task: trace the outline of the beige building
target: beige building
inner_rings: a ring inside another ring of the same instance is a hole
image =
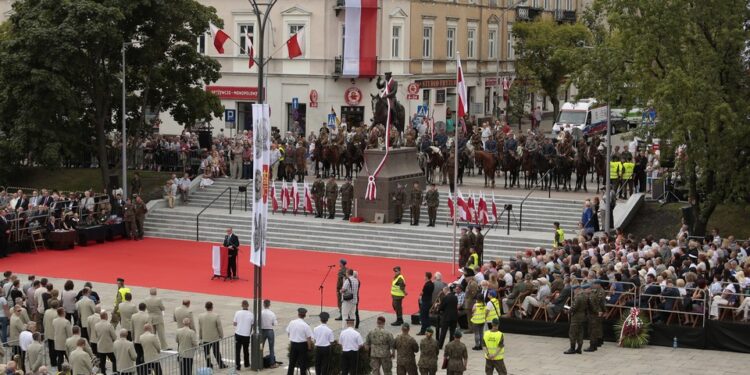
[[[417,111],[416,105],[427,105],[436,121],[445,120],[451,112],[456,110],[455,82],[456,76],[456,55],[460,54],[468,90],[469,113],[479,118],[491,116],[499,108],[504,108],[502,88],[502,79],[514,77],[514,42],[511,34],[514,23],[528,21],[537,17],[552,18],[562,22],[575,22],[580,0],[529,0],[525,1],[503,0],[428,0],[412,2],[410,31],[411,81],[419,85],[419,99],[409,101],[411,112]],[[533,100],[540,106],[546,107],[545,99],[538,96]]]

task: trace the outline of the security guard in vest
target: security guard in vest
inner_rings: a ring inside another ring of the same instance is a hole
[[[555,231],[554,235],[553,246],[554,248],[558,248],[563,246],[565,239],[565,235],[564,230],[560,227],[560,223],[559,222],[555,222],[553,223]]]
[[[119,307],[120,303],[124,302],[126,293],[131,293],[130,288],[125,287],[123,278],[117,278],[117,284],[118,288],[112,315],[111,322],[115,325],[120,322],[120,318]]]
[[[620,197],[626,200],[628,196],[633,193],[634,187],[633,175],[635,164],[631,159],[625,159],[622,163],[622,183],[621,181],[622,188],[620,192]]]
[[[617,191],[620,185],[620,180],[623,173],[622,168],[623,170],[622,164],[617,156],[613,155],[610,162],[609,169],[611,186],[612,190]]]
[[[470,321],[473,327],[474,336],[475,344],[472,350],[482,350],[482,341],[484,330],[484,326],[486,322],[487,309],[484,300],[480,294],[476,299],[474,305],[472,309],[472,313]]]
[[[498,293],[494,290],[490,290],[489,293],[490,299],[486,306],[486,321],[489,325],[493,320],[498,319],[501,314],[501,305],[500,301],[496,298]]]
[[[403,316],[402,303],[404,298],[407,294],[405,288],[406,288],[405,279],[401,272],[400,266],[395,266],[393,270],[395,274],[393,279],[391,288],[392,306],[396,314],[396,321],[391,324],[393,326],[399,326],[403,324]]]
[[[470,255],[465,266],[471,269],[475,269],[474,268],[479,266],[479,257],[477,253],[475,248],[473,246],[471,247],[470,248]]]
[[[499,319],[493,319],[491,330],[484,333],[483,345],[486,362],[485,367],[485,375],[491,375],[496,370],[499,375],[506,375],[507,371],[504,362],[504,337],[503,333],[499,331],[498,327],[499,323]]]

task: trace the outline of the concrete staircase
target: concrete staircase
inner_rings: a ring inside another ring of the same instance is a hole
[[[445,261],[452,260],[453,229],[448,224],[449,216],[445,194],[441,194],[441,204],[438,213],[438,225],[434,228],[426,228],[426,208],[422,210],[422,221],[419,227],[409,226],[409,212],[405,212],[404,224],[386,224],[350,223],[341,220],[340,206],[335,220],[316,219],[312,216],[285,214],[278,213],[269,216],[268,246],[274,247],[338,252],[387,257]],[[200,215],[197,239],[201,241],[222,241],[226,228],[231,226],[245,244],[249,243],[250,233],[251,206],[245,212],[244,193],[237,193],[237,187],[247,185],[248,181],[220,179],[206,189],[193,192],[189,204],[172,209],[164,208],[152,209],[146,219],[145,230],[147,236],[191,240],[196,240],[196,215],[214,199],[214,203]],[[579,201],[539,198],[529,198],[524,205],[523,232],[517,232],[517,225],[512,215],[510,236],[506,234],[505,220],[487,233],[485,240],[485,254],[491,258],[512,256],[519,250],[540,246],[549,248],[552,240],[552,222],[559,221],[568,234],[572,235],[580,217],[581,205]],[[496,195],[496,203],[500,212],[504,204],[513,204],[516,215],[521,198]],[[229,193],[219,196],[228,187],[232,188],[233,213],[229,215]],[[250,202],[252,185],[248,185],[248,202]],[[277,192],[281,191],[277,182]]]

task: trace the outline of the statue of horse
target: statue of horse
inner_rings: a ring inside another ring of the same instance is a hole
[[[388,103],[386,99],[380,97],[379,95],[371,94],[371,101],[374,120],[374,124],[386,124],[388,119]],[[395,126],[399,132],[403,132],[405,125],[405,110],[402,104],[396,103],[395,108],[391,108],[392,112],[391,125]]]

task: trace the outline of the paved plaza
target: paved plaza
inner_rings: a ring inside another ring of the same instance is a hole
[[[747,359],[745,354],[737,353],[652,346],[642,349],[624,349],[616,347],[614,343],[608,342],[594,354],[568,355],[561,354],[568,346],[568,339],[509,334],[505,338],[506,349],[505,354],[506,364],[509,374],[625,374],[629,375],[658,373],[667,374],[736,374]],[[214,304],[214,311],[221,315],[225,335],[233,335],[232,319],[236,310],[240,309],[241,298],[220,295],[223,281],[216,281],[216,294],[203,294],[171,290],[159,290],[158,295],[162,298],[166,308],[165,316],[168,347],[175,349],[174,334],[176,326],[172,318],[173,311],[185,299],[191,299],[191,308],[196,318],[203,310],[203,304],[210,299]],[[296,310],[300,305],[285,303],[273,303],[272,308],[280,321],[276,331],[276,356],[284,365],[276,369],[263,370],[263,374],[286,374],[288,339],[285,332],[285,327],[289,321],[296,318]],[[376,317],[384,313],[389,323],[395,319],[389,312],[361,311],[360,332],[364,335],[375,326]],[[111,311],[116,289],[116,284],[93,283],[102,300],[102,307]],[[484,373],[484,361],[481,352],[469,350],[469,365],[466,375]],[[302,305],[309,310],[307,321],[313,328],[319,323],[315,316],[321,307],[312,305]],[[128,285],[132,290],[135,302],[141,302],[148,294],[148,288]],[[337,337],[341,327],[341,322],[331,320],[330,325]],[[463,341],[468,347],[472,346],[473,335],[465,335]],[[62,285],[66,279],[49,278],[56,285]],[[77,289],[83,286],[84,280],[74,280]],[[395,327],[386,326],[394,335],[400,331]],[[412,327],[412,334],[416,334],[418,327]],[[242,369],[242,373],[250,373],[250,369]],[[252,292],[248,286],[248,300]],[[233,359],[225,359],[231,366]],[[333,309],[324,307],[330,313]],[[113,280],[118,276],[113,272]]]

